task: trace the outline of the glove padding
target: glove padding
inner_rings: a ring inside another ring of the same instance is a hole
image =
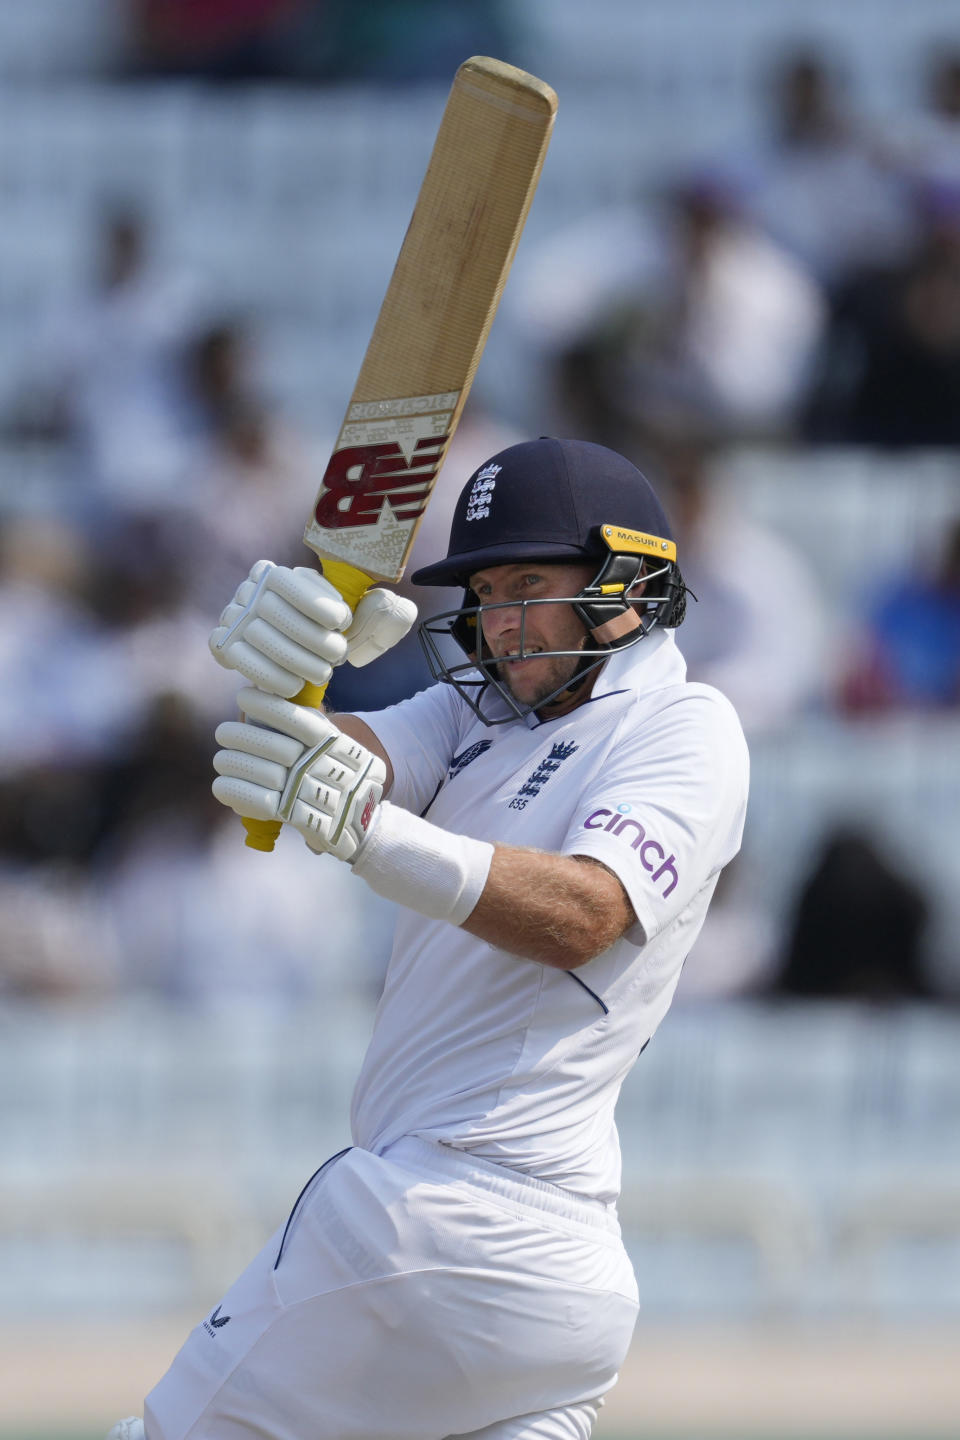
[[[287,822],[299,831],[310,847],[352,864],[364,841],[381,798],[386,777],[384,762],[336,727],[321,713],[255,689],[242,689],[237,697],[245,720],[224,722],[216,729],[216,740],[223,747],[213,758],[218,777],[212,784],[215,797],[243,817]]]
[[[348,644],[347,661],[355,667],[362,667],[370,663],[402,639],[409,632],[417,617],[417,607],[412,601],[392,591],[375,588],[366,592],[356,607],[352,621],[344,633]]]
[[[287,568],[262,559],[255,564],[222,615],[209,640],[211,652],[222,666],[237,670],[258,688],[290,699],[299,692],[306,680],[318,687],[328,683],[333,667],[348,659],[356,666],[367,665],[407,633],[416,617],[416,607],[403,597],[381,590],[370,590],[361,600],[354,615],[338,592],[322,575],[308,567]]]

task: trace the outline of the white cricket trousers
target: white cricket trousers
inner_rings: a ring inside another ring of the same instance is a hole
[[[627,1353],[637,1314],[636,1282],[613,1213],[547,1184],[432,1142],[407,1137],[377,1155],[355,1147],[328,1164],[309,1183],[287,1222],[189,1338],[145,1403],[146,1440],[449,1440],[587,1440],[601,1402]]]

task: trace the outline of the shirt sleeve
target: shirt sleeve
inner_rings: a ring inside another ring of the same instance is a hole
[[[403,701],[378,711],[353,713],[373,730],[389,757],[394,773],[394,780],[389,795],[390,801],[418,814],[427,807],[447,774],[451,759],[456,754],[463,713],[462,703],[451,686],[436,684]]]
[[[593,857],[618,876],[630,899],[639,922],[626,935],[636,945],[648,942],[682,913],[704,886],[710,883],[739,850],[745,815],[748,780],[748,752],[736,714],[725,697],[705,686],[685,686],[678,698],[639,724],[627,715],[594,778],[584,788],[563,845],[563,853]]]

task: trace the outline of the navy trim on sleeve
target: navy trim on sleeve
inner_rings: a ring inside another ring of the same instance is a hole
[[[574,971],[569,970],[565,972],[578,984],[596,1001],[603,1011],[604,1014],[609,1014],[609,1008],[605,1003]]]

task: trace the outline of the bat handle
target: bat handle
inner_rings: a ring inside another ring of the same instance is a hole
[[[323,574],[340,593],[353,612],[360,600],[374,582],[369,575],[343,562],[324,560],[323,565]],[[245,844],[250,848],[267,853],[272,852],[281,829],[281,822],[243,818],[242,822],[246,832]],[[321,709],[328,682],[321,686],[306,683],[293,699],[295,704]]]

